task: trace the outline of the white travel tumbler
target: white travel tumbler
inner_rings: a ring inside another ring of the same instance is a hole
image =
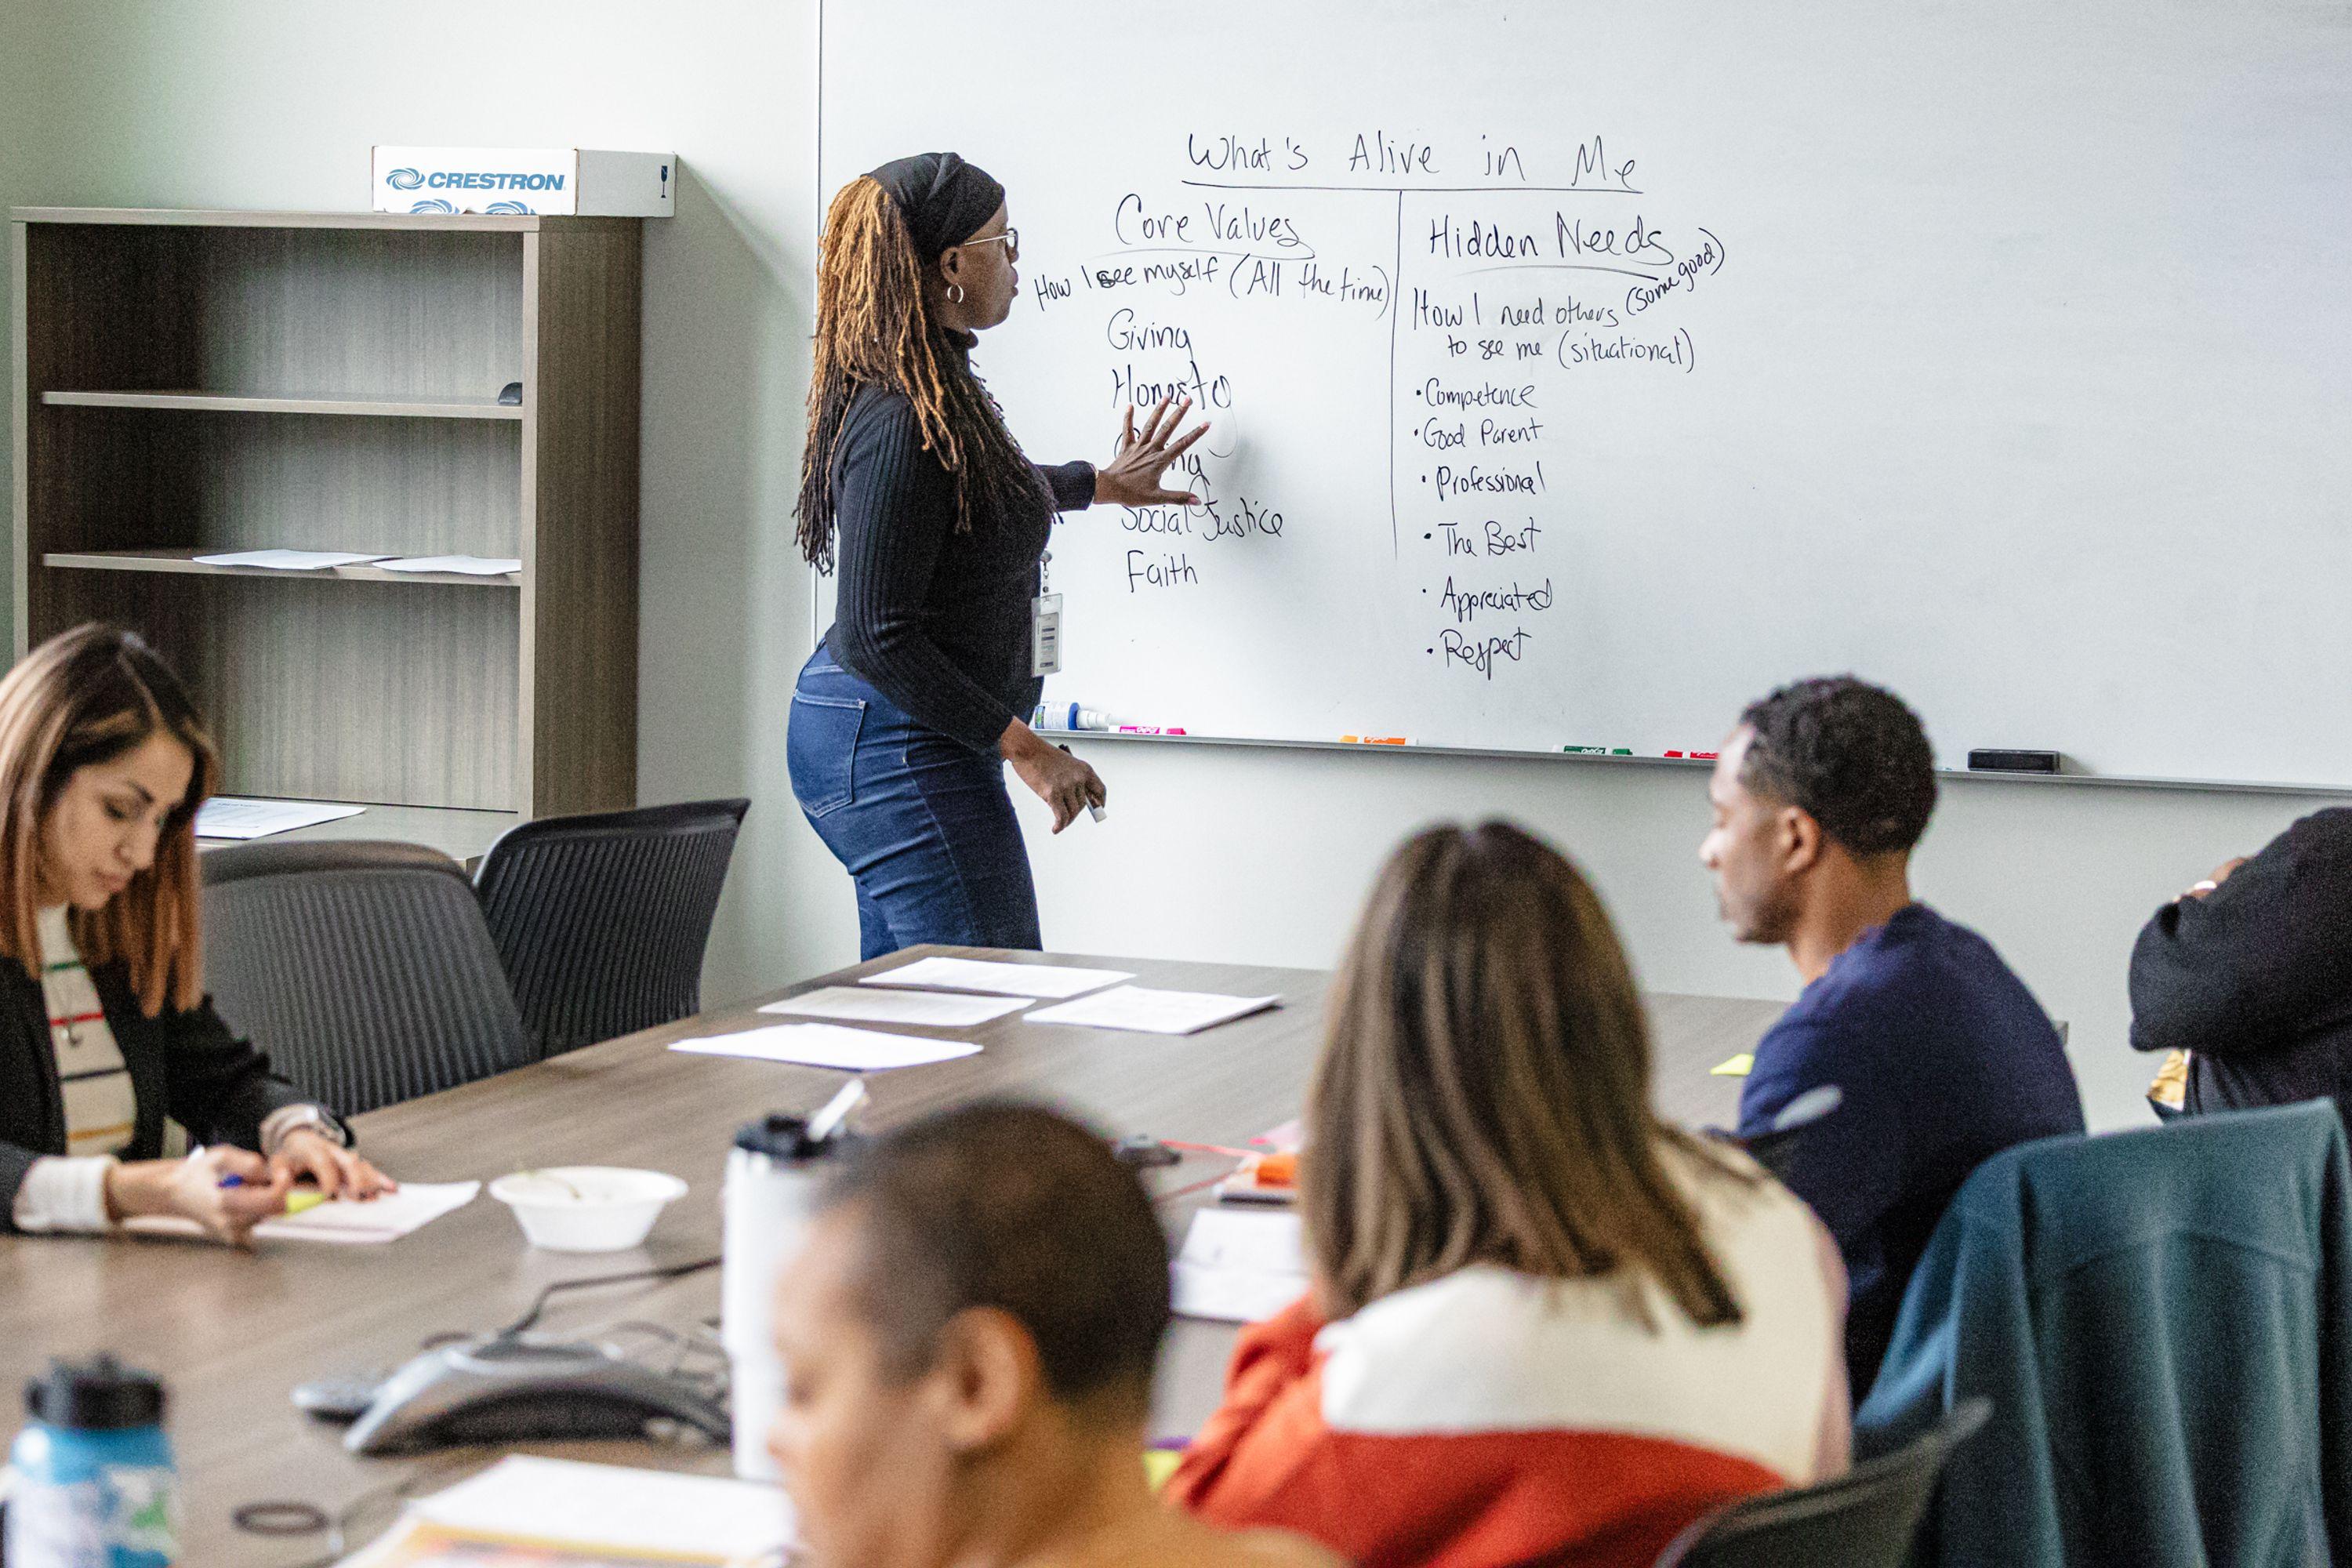
[[[776,1113],[740,1129],[730,1154],[725,1186],[720,1341],[730,1359],[734,1469],[740,1478],[773,1482],[780,1479],[767,1450],[768,1433],[782,1401],[783,1368],[772,1338],[773,1292],[781,1265],[797,1250],[808,1223],[827,1156],[842,1145],[831,1133],[840,1119],[821,1114],[814,1120]]]

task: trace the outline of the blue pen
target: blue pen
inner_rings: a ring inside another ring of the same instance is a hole
[[[244,1177],[233,1173],[223,1176],[217,1184],[219,1188],[226,1189],[240,1187],[245,1184]],[[184,1158],[193,1162],[201,1157],[206,1151],[206,1146],[199,1144],[191,1147]]]

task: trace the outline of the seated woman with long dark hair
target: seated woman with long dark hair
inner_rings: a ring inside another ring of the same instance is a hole
[[[1296,1530],[1360,1564],[1497,1568],[1507,1564],[1644,1565],[1700,1513],[1743,1495],[1828,1478],[1845,1468],[1850,1419],[1842,1354],[1843,1279],[1835,1250],[1810,1212],[1743,1155],[1680,1132],[1653,1113],[1645,1019],[1629,969],[1599,899],[1566,859],[1514,826],[1431,829],[1403,845],[1381,875],[1335,986],[1325,1046],[1312,1082],[1299,1181],[1313,1288],[1307,1300],[1243,1334],[1221,1407],[1171,1483],[1171,1497],[1214,1524]]]
[[[171,1215],[192,1221],[215,1238],[241,1244],[258,1221],[283,1211],[293,1182],[312,1177],[327,1195],[372,1196],[392,1184],[349,1149],[349,1135],[331,1113],[269,1072],[267,1060],[226,1028],[203,993],[194,817],[217,776],[215,752],[184,687],[164,662],[132,633],[89,625],[45,642],[0,680],[0,1230],[99,1233],[136,1216]],[[176,1120],[201,1146],[185,1159],[162,1159],[166,1118]]]

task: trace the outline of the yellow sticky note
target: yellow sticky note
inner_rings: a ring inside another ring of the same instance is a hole
[[[1754,1065],[1754,1058],[1752,1053],[1740,1053],[1730,1058],[1710,1069],[1711,1076],[1746,1077],[1751,1072]]]
[[[1155,1491],[1162,1488],[1181,1464],[1183,1455],[1181,1451],[1153,1448],[1145,1450],[1143,1457],[1147,1483]]]
[[[314,1189],[299,1189],[289,1193],[286,1201],[285,1214],[289,1216],[299,1215],[321,1205],[328,1200],[323,1193]]]

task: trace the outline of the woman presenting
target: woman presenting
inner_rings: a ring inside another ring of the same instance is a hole
[[[799,546],[812,565],[839,568],[836,621],[798,677],[786,745],[793,789],[810,824],[855,878],[865,958],[926,942],[1033,950],[1041,945],[1034,882],[1002,771],[1006,762],[1054,811],[1055,832],[1108,795],[1092,767],[1037,736],[1024,721],[1041,693],[1042,563],[1055,514],[1096,504],[1192,504],[1194,495],[1161,489],[1161,476],[1208,428],[1175,435],[1190,403],[1160,403],[1139,431],[1130,407],[1112,462],[1039,468],[1025,458],[968,359],[978,332],[1004,321],[1017,289],[1017,244],[1000,183],[953,153],[929,153],[889,163],[845,186],[831,204],[822,241],[814,361],[799,513]]]

